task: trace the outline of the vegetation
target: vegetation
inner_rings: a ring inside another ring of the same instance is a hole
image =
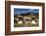
[[[14,18],[14,27],[30,27],[39,26],[39,14],[37,13],[30,14],[32,13],[30,13],[24,14],[23,13],[19,15],[15,15]],[[20,22],[19,24],[19,21],[22,21],[22,23]],[[33,21],[33,22],[32,23],[32,21]],[[34,22],[36,23],[33,23]]]

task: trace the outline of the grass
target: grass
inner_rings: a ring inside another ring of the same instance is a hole
[[[22,23],[20,24],[16,23],[15,22],[14,27],[32,27],[40,25],[39,24],[35,24],[27,23],[29,24]]]

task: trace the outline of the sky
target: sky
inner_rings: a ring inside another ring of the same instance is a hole
[[[35,13],[39,13],[39,9],[30,9],[18,8],[14,8],[14,15],[20,14],[23,13],[30,13],[28,12],[32,13],[31,12]]]

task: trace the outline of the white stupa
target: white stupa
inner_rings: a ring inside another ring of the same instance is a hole
[[[36,22],[34,20],[30,23],[32,24],[36,24]]]

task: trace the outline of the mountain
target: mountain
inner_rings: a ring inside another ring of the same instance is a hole
[[[39,13],[37,13],[31,12],[33,13],[28,12],[30,13],[25,13],[17,14],[23,16],[31,15],[35,16],[39,16]],[[17,16],[16,14],[15,16]]]
[[[14,9],[14,15],[26,14],[30,13],[34,14],[32,13],[39,13],[39,9],[21,9],[17,8],[19,9]]]

